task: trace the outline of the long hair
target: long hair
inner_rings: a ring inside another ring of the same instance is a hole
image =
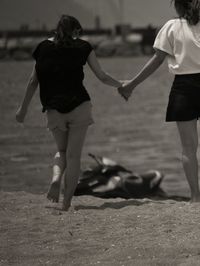
[[[174,6],[178,15],[179,15],[179,18],[183,18],[187,20],[190,25],[196,25],[200,20],[200,0],[172,0],[173,3],[174,1]]]
[[[73,43],[73,34],[75,30],[79,31],[81,34],[83,30],[81,25],[77,19],[75,17],[66,15],[62,15],[59,21],[58,22],[55,32],[54,40],[57,45],[64,46],[72,45]]]

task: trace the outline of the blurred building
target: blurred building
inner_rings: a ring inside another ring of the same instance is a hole
[[[57,21],[61,14],[65,13],[78,17],[85,28],[93,28],[99,23],[100,26],[104,28],[112,28],[115,24],[119,24],[122,20],[126,24],[131,24],[132,27],[145,27],[150,24],[154,26],[160,26],[167,20],[173,16],[172,6],[170,8],[170,1],[162,0],[153,0],[149,1],[145,0],[58,0],[19,0],[15,1],[11,0],[0,0],[0,29],[16,29],[22,24],[29,24],[30,28],[40,28],[44,25],[46,25],[48,29],[54,28]],[[96,19],[98,16],[98,23]]]
[[[100,56],[125,55],[125,56],[152,53],[152,44],[154,40],[157,26],[164,22],[166,16],[170,17],[170,10],[168,1],[162,0],[153,0],[149,1],[143,0],[51,0],[20,0],[16,1],[10,0],[2,0],[0,3],[0,16],[1,20],[0,27],[0,58],[10,57],[18,59],[23,58],[29,58],[32,51],[38,42],[43,39],[48,37],[50,33],[55,27],[60,15],[64,13],[77,17],[85,29],[84,38],[91,42],[97,53]],[[167,7],[162,14],[157,11],[163,9],[164,5]]]

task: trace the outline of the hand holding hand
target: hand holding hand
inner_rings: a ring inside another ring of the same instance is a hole
[[[133,84],[132,86],[132,82],[131,80],[127,80],[122,82],[122,86],[119,88],[118,89],[119,94],[126,100],[128,101],[128,100],[131,95],[134,88]]]

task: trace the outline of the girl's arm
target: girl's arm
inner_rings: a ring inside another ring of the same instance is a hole
[[[20,106],[16,113],[16,119],[19,123],[23,123],[25,117],[30,103],[35,92],[38,86],[38,80],[36,72],[34,67],[29,79],[26,89],[25,95],[21,105]]]
[[[153,56],[142,69],[133,79],[128,82],[128,84],[123,86],[124,87],[119,89],[119,93],[125,96],[126,96],[126,98],[130,96],[134,88],[141,83],[146,79],[153,73],[157,70],[164,61],[167,55],[168,54],[160,50],[156,50],[155,54]]]
[[[87,62],[91,69],[99,80],[105,84],[112,86],[117,88],[122,86],[122,83],[121,83],[113,78],[108,74],[103,71],[98,61],[94,51],[92,51],[88,57]]]

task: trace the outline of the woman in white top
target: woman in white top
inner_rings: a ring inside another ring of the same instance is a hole
[[[198,180],[198,172],[197,149],[198,144],[197,121],[200,116],[200,0],[173,0],[178,17],[169,21],[162,27],[157,36],[154,43],[155,54],[153,56],[143,68],[132,80],[127,82],[123,87],[119,89],[119,93],[123,96],[128,99],[136,86],[142,82],[154,72],[163,62],[167,57],[169,71],[175,75],[175,77],[170,94],[166,117],[166,121],[176,121],[182,144],[182,158],[183,166],[191,191],[191,202],[200,202],[200,194]]]

